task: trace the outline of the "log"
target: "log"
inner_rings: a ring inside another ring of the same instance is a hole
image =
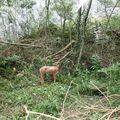
[[[41,48],[41,46],[28,44],[15,43],[13,43],[5,41],[0,41],[0,44],[7,44],[15,46],[21,46],[32,47]]]

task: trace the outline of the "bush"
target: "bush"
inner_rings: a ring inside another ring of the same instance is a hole
[[[96,54],[94,55],[92,55],[92,57],[90,59],[92,66],[93,71],[94,70],[98,70],[100,67],[100,60],[101,60],[99,56]]]
[[[5,57],[1,56],[0,59],[0,72],[2,77],[10,78],[8,77],[12,76],[11,77],[18,71],[20,71],[24,69],[25,62],[22,60],[22,58],[16,55],[14,55],[12,56]]]
[[[119,85],[120,83],[119,78],[120,80],[120,63],[115,63],[117,64],[114,64],[107,68],[103,68],[100,70],[98,70],[98,73],[103,73],[107,76],[106,77],[104,82],[108,85],[106,85],[107,87],[107,94],[109,94],[116,93],[114,94],[119,93],[120,93]]]

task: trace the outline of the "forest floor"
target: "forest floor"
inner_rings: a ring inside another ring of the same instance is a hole
[[[24,81],[20,78],[15,81],[13,80],[9,80],[1,78],[0,79],[0,104],[1,102],[0,108],[0,112],[1,112],[0,116],[0,120],[23,120],[27,119],[27,114],[25,113],[24,106],[25,105],[29,111],[41,113],[44,113],[45,115],[37,115],[33,113],[30,113],[28,117],[29,117],[30,120],[53,120],[46,115],[54,116],[55,116],[56,119],[61,117],[62,115],[64,118],[64,120],[120,120],[119,113],[120,115],[120,109],[116,107],[112,107],[111,104],[112,99],[120,100],[120,96],[119,94],[115,94],[110,96],[100,95],[90,95],[80,94],[77,90],[72,91],[72,84],[70,83],[67,85],[63,83],[59,82],[54,83],[50,81],[51,82],[47,82],[43,85],[40,85],[37,78],[35,81],[28,79]],[[61,120],[63,119],[59,119],[57,120]]]
[[[5,65],[5,70],[1,69],[3,76],[7,77],[9,78],[0,77],[0,120],[53,120],[49,117],[54,117],[54,119],[59,120],[120,120],[120,91],[119,87],[120,83],[120,69],[119,64],[115,65],[114,63],[112,67],[105,69],[108,74],[106,77],[98,78],[95,73],[87,71],[78,71],[78,76],[74,77],[68,74],[58,76],[57,82],[49,81],[45,81],[44,85],[39,85],[39,79],[38,75],[36,71],[40,66],[38,65],[43,65],[41,59],[36,59],[40,56],[48,55],[50,54],[48,51],[52,51],[50,45],[52,44],[48,44],[47,47],[43,43],[43,49],[37,48],[35,49],[27,47],[26,48],[16,47],[9,47],[1,53],[5,56],[10,56],[12,51],[13,51],[12,55],[19,55],[28,61],[32,60],[32,64],[28,65],[28,69],[24,64],[24,60],[19,60],[17,56],[11,57],[5,58],[5,62],[9,65],[6,67]],[[112,47],[110,46],[104,46],[104,51],[106,58],[109,56],[117,61],[119,60],[119,44],[116,50],[110,50],[106,47]],[[16,72],[20,72],[23,70],[24,72],[23,76],[18,76],[12,72],[14,67],[9,66],[10,60],[13,62],[17,61],[19,66],[15,66],[18,71]],[[90,55],[96,52],[94,45],[90,47],[86,46],[85,51],[89,51]],[[90,84],[90,82],[95,83],[92,87],[93,94],[87,89]],[[40,40],[36,41],[36,45],[41,43]],[[1,65],[4,65],[3,58],[2,60]],[[90,48],[92,50],[86,50],[86,48]],[[84,52],[85,56],[89,55]],[[63,69],[66,64],[64,62]],[[71,69],[71,62],[69,67]],[[69,58],[66,62],[70,61]],[[97,46],[100,48],[101,50],[101,46]],[[49,50],[46,52],[46,48]],[[25,62],[26,65],[29,62]],[[103,89],[100,89],[102,85]],[[104,83],[105,85],[105,91],[104,88]],[[25,69],[23,69],[24,65]],[[58,119],[63,118],[64,119]]]

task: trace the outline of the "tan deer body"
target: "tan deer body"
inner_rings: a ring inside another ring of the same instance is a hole
[[[59,64],[52,66],[44,66],[39,69],[40,75],[40,80],[43,85],[45,79],[45,75],[48,74],[52,75],[54,82],[56,80],[56,76],[59,71]]]

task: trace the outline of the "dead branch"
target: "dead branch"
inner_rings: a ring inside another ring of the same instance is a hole
[[[114,97],[120,97],[120,95],[118,94],[112,94],[114,95],[107,96],[107,98],[112,99]],[[98,104],[98,103],[103,101],[103,102],[107,99],[105,97],[97,101],[94,105]]]
[[[110,120],[113,114],[119,111],[120,111],[120,109],[118,108],[113,108],[115,109],[110,109],[112,110],[107,112],[109,113],[107,113],[100,118],[99,120],[103,120],[103,118],[107,117],[107,116],[109,117],[105,120]]]
[[[110,15],[107,17],[107,22],[105,32],[107,30],[110,20],[114,11],[118,4],[119,4],[120,0],[117,0],[116,3],[111,11]]]
[[[107,119],[108,120],[110,120],[111,116],[116,112],[118,111],[116,108],[112,110],[109,115]]]
[[[105,117],[109,115],[109,113],[104,114],[101,118],[98,119],[100,120],[104,120]]]
[[[47,58],[51,56],[52,57],[64,51],[68,48],[74,43],[76,42],[72,40],[69,44],[68,44],[62,49],[54,54],[47,57]]]
[[[32,114],[44,116],[44,117],[49,118],[56,120],[61,120],[61,119],[53,116],[42,113],[37,112],[29,111],[25,105],[23,106],[25,111],[25,112],[27,115],[26,116],[26,120],[28,120],[29,115]]]
[[[61,115],[61,119],[63,120],[64,116],[65,109],[64,111],[65,107],[65,103],[70,89],[73,81],[71,81],[69,86],[68,87],[67,91],[65,95],[62,107],[62,108],[61,112],[62,110]]]
[[[91,85],[92,85],[104,96],[108,102],[111,107],[111,103],[107,96],[94,84],[92,82]]]
[[[0,41],[0,44],[7,44],[17,46],[21,46],[32,47],[41,48],[41,46],[34,45],[28,44],[15,43],[13,43],[5,41]]]
[[[58,63],[66,57],[70,52],[67,52],[63,57],[59,59],[56,63]]]

